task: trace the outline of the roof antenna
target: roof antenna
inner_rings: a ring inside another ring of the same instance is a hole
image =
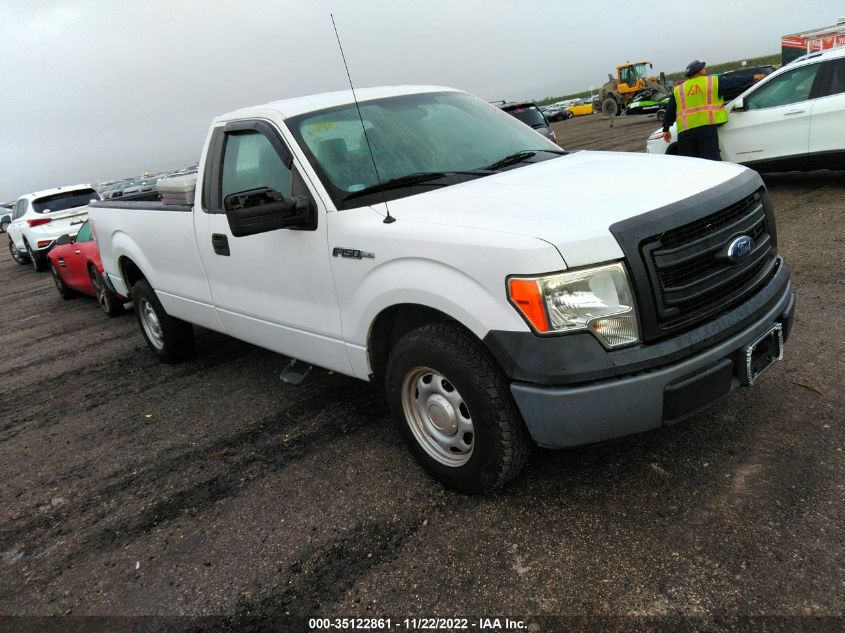
[[[386,209],[386,216],[383,221],[386,225],[395,222],[395,218],[390,213],[387,199],[380,177],[365,125],[361,113],[360,108],[351,78],[333,15],[330,12],[330,15],[349,82],[353,97],[362,127],[362,128],[374,169],[375,173]]]

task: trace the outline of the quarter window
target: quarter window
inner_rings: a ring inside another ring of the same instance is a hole
[[[822,64],[814,63],[781,74],[762,85],[746,98],[747,109],[750,110],[777,107],[808,100],[816,77]]]
[[[825,63],[828,79],[827,84],[821,96],[830,96],[845,93],[845,58],[839,58]]]
[[[16,204],[14,208],[14,214],[13,219],[18,219],[24,215],[26,208],[26,200],[19,200]]]
[[[89,223],[85,222],[78,232],[77,236],[74,241],[77,243],[88,242],[92,241],[91,231]]]
[[[224,152],[222,172],[222,200],[232,194],[263,187],[274,189],[286,197],[291,196],[291,170],[287,168],[281,158],[265,135],[256,131],[246,131],[227,134]]]

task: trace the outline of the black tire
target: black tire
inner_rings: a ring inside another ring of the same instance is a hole
[[[35,272],[45,272],[48,268],[48,262],[45,255],[33,252],[31,248],[27,242],[24,243],[27,251],[27,255]]]
[[[5,220],[4,221],[0,221],[0,232],[2,232],[6,233],[8,229],[10,222]]]
[[[61,277],[58,270],[51,261],[49,264],[49,271],[52,277],[57,290],[60,297],[65,300],[69,300],[79,295],[78,293],[67,286]]]
[[[106,284],[102,276],[93,265],[89,269],[89,276],[94,289],[99,308],[109,317],[117,317],[125,312],[123,303],[119,298]]]
[[[614,97],[609,97],[603,101],[602,106],[602,113],[605,118],[611,118],[617,115],[619,111],[619,105]]]
[[[22,265],[26,265],[29,261],[28,256],[24,253],[22,253],[18,250],[10,236],[9,241],[9,249],[13,259],[17,264]]]
[[[386,369],[385,384],[387,399],[398,430],[414,457],[431,476],[448,487],[467,493],[487,493],[507,483],[523,469],[530,451],[530,439],[512,397],[505,377],[490,355],[477,340],[455,323],[438,323],[420,327],[401,338],[391,350]],[[413,421],[406,415],[402,392],[408,393],[408,399],[421,398],[414,379],[409,381],[411,388],[406,385],[406,379],[430,371],[445,379],[445,385],[455,390],[462,402],[460,410],[464,418],[471,421],[472,432],[463,434],[464,442],[469,434],[472,444],[466,462],[459,465],[448,465],[431,455],[431,448],[425,448],[412,429]]]
[[[160,360],[169,364],[175,364],[191,356],[194,351],[194,341],[193,328],[191,324],[168,315],[164,309],[151,286],[146,280],[142,278],[130,289],[140,330],[149,347]],[[155,340],[155,332],[148,333],[144,323],[149,316],[146,310],[151,310],[154,315],[159,327],[160,340]]]
[[[665,110],[666,109],[662,108],[656,112],[656,117],[659,122],[662,122],[664,118],[665,114]]]

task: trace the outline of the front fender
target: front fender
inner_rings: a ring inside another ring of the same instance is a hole
[[[377,316],[385,309],[398,304],[416,304],[432,308],[451,316],[481,339],[492,329],[527,331],[527,326],[507,301],[504,279],[500,288],[490,289],[466,273],[439,261],[418,257],[407,257],[386,262],[374,268],[362,279],[342,310],[343,326],[349,342],[359,346],[366,346],[370,329]]]

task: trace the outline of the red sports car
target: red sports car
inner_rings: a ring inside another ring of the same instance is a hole
[[[124,313],[124,305],[129,299],[115,293],[105,280],[102,264],[96,241],[94,241],[89,223],[85,222],[74,239],[64,235],[57,240],[56,245],[48,254],[49,268],[59,294],[64,299],[70,299],[81,293],[96,297],[100,308],[110,317]]]

